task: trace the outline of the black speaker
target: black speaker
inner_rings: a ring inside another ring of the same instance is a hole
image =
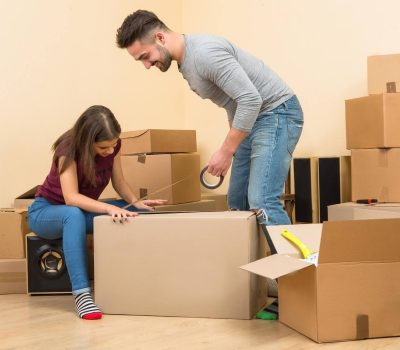
[[[39,237],[32,233],[31,233],[26,236],[27,267],[28,287],[28,294],[40,294],[63,293],[71,293],[72,288],[68,274],[62,247],[62,239],[50,240],[46,240]]]
[[[315,223],[326,221],[328,219],[327,210],[327,206],[349,201],[351,197],[350,180],[350,156],[341,156],[339,157],[323,157],[297,158],[293,159],[293,172],[295,199],[295,214],[296,222]]]

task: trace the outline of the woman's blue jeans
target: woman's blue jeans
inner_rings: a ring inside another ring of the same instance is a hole
[[[259,115],[251,131],[243,141],[235,154],[232,166],[228,198],[228,204],[231,209],[244,210],[254,210],[258,213],[257,218],[260,224],[269,225],[290,224],[289,217],[284,209],[280,199],[290,166],[293,152],[302,132],[303,122],[303,114],[298,98],[294,96],[273,110]]]
[[[86,233],[93,233],[93,221],[94,217],[103,214],[87,212],[77,207],[64,205],[56,205],[52,204],[42,197],[37,197],[28,210],[28,223],[31,230],[40,237],[49,240],[62,238],[64,255],[68,272],[72,286],[72,293],[75,295],[85,292],[91,291],[87,268],[87,252]],[[127,204],[124,200],[113,200],[106,203],[121,207]],[[135,207],[131,206],[128,210],[137,211]]]

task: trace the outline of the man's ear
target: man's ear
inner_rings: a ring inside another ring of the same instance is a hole
[[[164,33],[160,31],[154,33],[154,37],[156,42],[163,45],[165,44],[165,33]]]

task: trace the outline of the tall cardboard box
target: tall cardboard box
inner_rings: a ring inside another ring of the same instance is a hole
[[[400,82],[400,54],[390,54],[388,55],[380,55],[368,56],[367,60],[368,72],[368,94],[378,94],[389,91],[387,84],[393,82]]]
[[[317,342],[326,342],[394,336],[400,336],[400,324],[397,319],[400,312],[400,279],[396,277],[400,274],[400,234],[400,219],[384,219],[380,220],[330,221],[319,224],[280,226],[269,226],[268,229],[278,253],[242,267],[258,275],[274,278],[278,277],[279,297],[279,320],[283,323]],[[317,266],[298,258],[298,250],[280,235],[283,228],[292,232],[315,251],[320,251]]]
[[[399,136],[400,130],[400,94],[384,93],[383,94],[373,95],[347,100],[345,101],[346,119],[346,135],[347,149],[379,148],[400,147],[400,140]]]
[[[197,154],[158,154],[142,155],[122,156],[121,161],[123,172],[126,180],[133,190],[137,198],[142,198],[145,196],[150,199],[164,199],[168,200],[168,204],[175,204],[198,201],[200,200],[200,181],[199,177],[200,171],[200,156]]]
[[[27,289],[26,278],[26,259],[0,259],[0,294],[25,294]]]
[[[129,219],[128,223],[116,224],[107,216],[96,217],[94,221],[95,301],[105,314],[116,314],[246,319],[252,318],[266,303],[266,284],[265,280],[241,270],[240,266],[266,255],[265,238],[260,235],[254,212],[236,212],[186,213],[175,214],[165,213],[142,215]]]
[[[24,209],[4,208],[0,210],[0,259],[21,259],[25,257],[25,235],[30,232],[30,230],[27,221],[27,211]]]
[[[197,151],[196,134],[196,130],[173,130],[151,129],[144,130],[122,132],[120,137],[122,142],[121,147],[121,155],[127,155],[149,153],[191,153]]]
[[[362,149],[352,150],[351,154],[352,182],[352,201],[368,198],[374,198],[381,202],[400,202],[400,148],[391,148],[389,149]]]

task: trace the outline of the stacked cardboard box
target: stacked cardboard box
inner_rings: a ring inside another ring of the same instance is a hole
[[[124,176],[138,198],[160,199],[167,199],[169,205],[200,201],[200,183],[199,179],[200,169],[200,156],[195,153],[197,150],[195,130],[165,130],[150,129],[126,132],[122,133],[121,159]]]
[[[25,235],[30,231],[27,222],[27,211],[23,209],[13,209],[0,209],[0,294],[19,293],[26,293],[26,271],[25,248]]]
[[[369,96],[347,100],[345,104],[346,110],[346,134],[347,148],[351,150],[352,201],[369,198],[374,198],[381,202],[400,202],[400,154],[400,94],[396,92],[396,82],[400,80],[400,54],[396,55],[368,56],[368,88]]]

